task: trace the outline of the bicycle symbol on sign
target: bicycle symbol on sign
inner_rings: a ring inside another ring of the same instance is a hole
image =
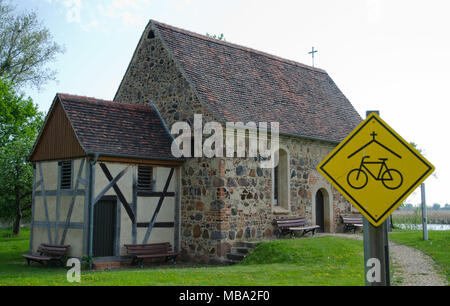
[[[401,173],[397,169],[389,168],[386,163],[389,158],[378,158],[378,161],[366,161],[371,156],[363,156],[360,164],[359,168],[353,169],[348,173],[347,178],[347,182],[352,188],[356,189],[360,189],[364,188],[367,184],[369,179],[368,174],[369,174],[377,181],[381,181],[384,186],[389,189],[392,190],[398,189],[403,183],[403,177]],[[375,143],[379,145],[399,158],[401,158],[401,156],[397,154],[376,140],[375,139],[377,135],[374,131],[371,135],[373,138],[373,140],[368,143],[348,157],[350,158],[371,144]],[[372,172],[366,165],[380,165],[377,175]]]

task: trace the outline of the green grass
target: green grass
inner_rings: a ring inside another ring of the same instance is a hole
[[[363,270],[363,256],[362,241],[335,237],[315,237],[311,238],[291,239],[261,243],[258,248],[241,263],[233,266],[200,267],[152,266],[152,268],[93,272],[83,270],[81,285],[129,285],[200,286],[219,285],[223,286],[284,285],[364,285]],[[0,231],[0,285],[72,285],[66,281],[66,270],[61,268],[47,268],[33,263],[31,267],[26,266],[26,261],[20,256],[28,251],[29,243],[29,230],[24,229],[19,237],[10,238],[5,236],[6,231]]]
[[[242,262],[236,266],[202,267],[187,267],[182,265],[174,266],[154,265],[145,269],[137,269],[106,271],[83,271],[81,285],[132,285],[197,286],[220,285],[224,286],[259,285],[364,285],[363,272],[363,256],[362,241],[337,237],[321,237],[294,239],[286,239],[269,242],[263,242]],[[29,268],[21,255],[29,250],[29,229],[24,228],[19,237],[10,237],[9,231],[0,230],[0,285],[72,285],[66,281],[66,270],[62,268],[47,268],[34,263]],[[422,231],[395,231],[389,235],[392,241],[416,248],[431,256],[436,263],[440,271],[445,274],[448,281],[450,272],[450,231],[429,231],[429,241],[422,241]]]
[[[413,247],[420,250],[431,257],[436,264],[437,269],[447,277],[447,281],[450,281],[450,231],[429,231],[429,240],[425,241],[423,240],[422,231],[418,230],[412,231],[396,231],[390,234],[390,240],[408,246]]]

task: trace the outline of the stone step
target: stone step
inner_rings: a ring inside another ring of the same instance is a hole
[[[245,258],[245,254],[229,253],[227,254],[226,255],[227,259],[230,260],[236,261],[240,261]]]
[[[125,263],[118,261],[96,261],[98,262],[93,262],[92,266],[93,270],[108,270],[119,269]]]
[[[246,247],[232,247],[231,249],[231,253],[236,254],[247,254],[249,253],[251,249]]]
[[[246,248],[253,249],[258,245],[258,242],[248,242],[243,241],[239,242],[236,242],[234,245],[234,247],[242,247]]]
[[[241,261],[257,246],[258,242],[236,242],[232,248],[231,247],[231,252],[226,254],[225,264],[232,265],[240,262]]]

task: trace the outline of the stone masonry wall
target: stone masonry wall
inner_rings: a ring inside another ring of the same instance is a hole
[[[287,149],[289,153],[289,166],[290,206],[288,211],[273,206],[272,169],[264,169],[259,167],[260,163],[258,159],[242,158],[223,158],[219,160],[219,176],[213,180],[213,185],[220,196],[218,201],[222,208],[220,225],[220,232],[216,235],[221,239],[219,243],[222,252],[217,254],[222,260],[235,241],[242,241],[268,239],[274,238],[277,231],[272,224],[273,219],[297,216],[305,216],[314,224],[312,208],[313,198],[317,189],[325,189],[332,194],[332,219],[331,232],[342,231],[340,215],[352,211],[352,207],[318,172],[315,168],[322,159],[326,157],[333,148],[331,144],[324,142],[313,141],[296,138],[280,137],[280,147]]]

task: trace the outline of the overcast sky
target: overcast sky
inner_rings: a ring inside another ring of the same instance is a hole
[[[437,178],[431,177],[426,181],[428,204],[439,203],[443,205],[450,202],[449,192],[450,182],[450,147],[448,143],[450,90],[450,1],[372,0],[295,0],[291,1],[245,0],[15,0],[19,10],[35,9],[58,43],[63,44],[67,50],[53,65],[58,71],[58,83],[51,83],[39,92],[27,89],[26,93],[39,105],[41,111],[47,112],[56,93],[61,92],[107,99],[113,98],[148,20],[153,19],[202,34],[224,34],[227,41],[239,44],[310,65],[311,57],[308,53],[314,45],[316,50],[315,66],[326,70],[361,115],[365,118],[365,110],[379,109],[382,118],[405,139],[417,143],[429,161],[435,165]],[[415,204],[420,203],[420,194],[417,192],[407,200]]]

